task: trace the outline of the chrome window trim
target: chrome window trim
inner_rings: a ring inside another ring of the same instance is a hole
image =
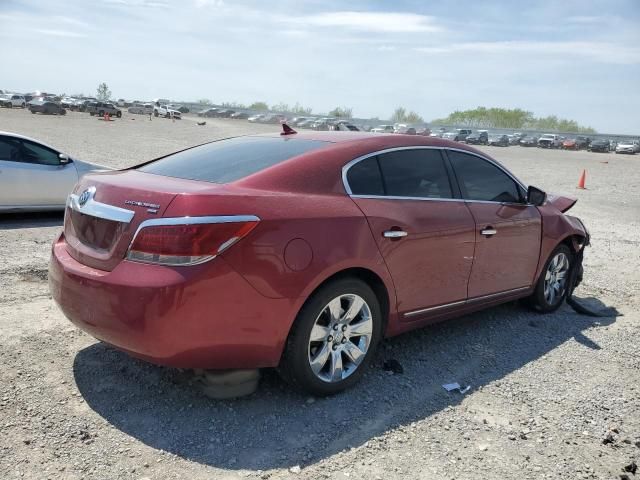
[[[129,258],[129,253],[134,242],[139,233],[143,228],[155,226],[164,226],[187,225],[244,222],[259,222],[260,218],[254,215],[224,215],[220,216],[207,216],[189,217],[191,216],[147,219],[140,223],[127,248],[126,260],[139,263],[158,265],[164,265],[178,267],[198,265],[214,259],[217,255],[204,256],[197,261],[181,264],[175,264],[159,262],[145,262],[141,260]],[[228,248],[235,243],[235,241],[226,245],[224,249]]]
[[[436,306],[417,310],[405,313],[404,317],[410,317],[429,312],[435,311],[460,305],[472,304],[484,300],[496,297],[505,296],[522,291],[528,290],[532,287],[528,286],[526,287],[521,287],[500,292],[481,296]]]
[[[448,201],[461,201],[477,203],[492,203],[522,205],[531,205],[526,203],[501,202],[485,200],[474,200],[451,198],[427,197],[412,197],[390,196],[361,195],[353,194],[347,179],[348,172],[351,167],[356,164],[371,157],[397,151],[412,150],[429,150],[454,151],[471,155],[491,163],[510,178],[526,192],[527,188],[523,183],[501,165],[489,158],[470,151],[453,147],[431,146],[406,146],[404,147],[395,147],[381,150],[363,155],[350,161],[342,167],[342,177],[343,185],[347,194],[353,198],[371,198],[401,200],[425,200]]]
[[[124,223],[130,223],[135,213],[134,211],[99,202],[94,199],[95,191],[95,187],[89,187],[89,198],[84,205],[80,205],[79,200],[80,195],[74,194],[70,194],[67,199],[66,206],[71,209],[79,213],[107,220]]]
[[[369,199],[394,200],[405,200],[428,201],[433,201],[456,202],[465,202],[465,199],[455,198],[450,198],[428,197],[391,196],[377,195],[362,195],[352,194],[350,198]]]

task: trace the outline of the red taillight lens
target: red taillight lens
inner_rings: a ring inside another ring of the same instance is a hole
[[[257,219],[248,221],[213,223],[165,224],[152,225],[144,227],[139,230],[132,243],[127,254],[128,259],[142,262],[172,265],[191,265],[201,263],[213,258],[245,236],[257,225]]]

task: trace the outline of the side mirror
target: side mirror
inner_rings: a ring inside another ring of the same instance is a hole
[[[71,159],[65,154],[61,153],[58,155],[60,162],[60,164],[63,165],[67,164],[71,162]]]
[[[527,192],[527,203],[536,206],[542,206],[546,201],[547,197],[547,193],[533,186],[529,186]]]

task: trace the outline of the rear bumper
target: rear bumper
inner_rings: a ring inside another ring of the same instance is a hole
[[[298,306],[296,300],[267,298],[261,295],[220,257],[199,266],[176,268],[144,264],[124,260],[111,272],[98,270],[79,263],[68,254],[63,235],[53,244],[49,272],[49,283],[52,296],[69,320],[86,332],[132,355],[157,364],[186,368],[214,368],[218,369],[271,367],[278,365],[283,347]]]

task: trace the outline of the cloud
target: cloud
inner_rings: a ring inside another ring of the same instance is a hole
[[[600,23],[604,22],[609,20],[605,17],[595,16],[572,16],[567,18],[567,22],[572,23],[587,24]]]
[[[434,17],[418,14],[390,12],[367,12],[345,11],[338,11],[334,12],[326,12],[303,16],[293,17],[280,17],[283,21],[318,27],[326,27],[339,28],[364,32],[395,33],[439,32],[443,30],[442,26],[438,25]]]
[[[210,6],[215,7],[221,7],[225,6],[225,4],[224,0],[195,0],[195,5],[197,8],[208,7]]]
[[[104,2],[110,4],[123,6],[128,7],[137,7],[160,8],[168,8],[169,6],[166,0],[104,0]]]
[[[88,36],[82,33],[69,31],[65,30],[45,29],[33,29],[32,31],[39,34],[57,37],[78,38],[83,38]]]
[[[469,42],[423,47],[415,47],[414,51],[430,54],[449,54],[464,53],[533,55],[542,57],[557,56],[555,57],[570,56],[585,57],[601,63],[626,64],[640,64],[640,47],[623,45],[611,43],[576,41],[541,42],[525,41],[498,41],[496,42]]]
[[[79,20],[75,18],[64,16],[54,16],[53,19],[54,23],[56,22],[63,23],[76,27],[89,27],[89,23]]]

